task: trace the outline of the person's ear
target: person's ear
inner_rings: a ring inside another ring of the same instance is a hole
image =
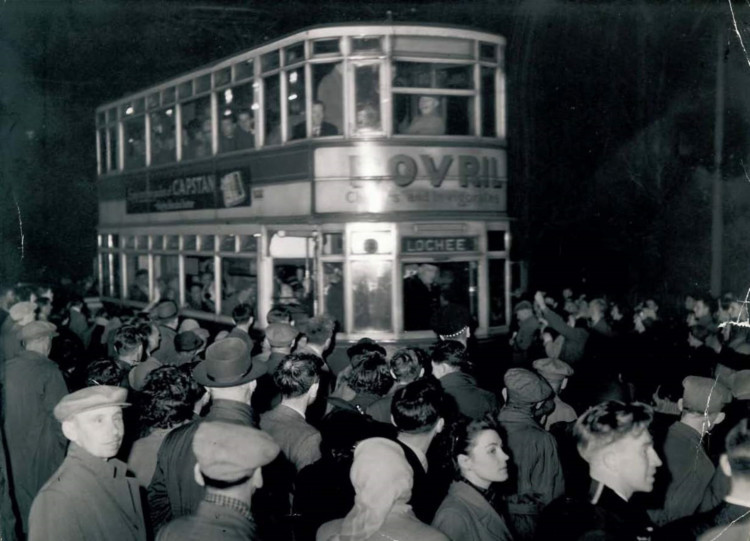
[[[621,456],[613,449],[604,449],[602,453],[602,462],[609,470],[614,471],[618,471],[621,466]]]
[[[392,413],[390,416],[390,421],[393,426],[397,426],[394,417]]]
[[[262,468],[256,468],[251,478],[252,485],[255,489],[259,489],[263,487],[263,483]]]
[[[504,402],[506,402],[507,404],[508,398],[508,392],[506,387],[504,387],[501,392]]]
[[[194,478],[196,482],[199,486],[205,486],[205,480],[202,473],[201,473],[199,464],[197,462],[194,467]]]
[[[716,416],[715,420],[713,421],[712,425],[717,425],[721,423],[726,418],[726,414],[723,412],[719,412]]]
[[[418,379],[421,378],[423,378],[425,373],[425,369],[423,366],[420,370],[418,377]]]
[[[315,400],[318,395],[320,384],[319,380],[317,382],[312,385],[308,391],[309,401],[311,403]]]
[[[389,372],[394,381],[398,381],[398,377],[397,377],[392,369],[388,371]],[[421,378],[421,373],[420,376]]]
[[[569,378],[567,378],[567,377],[563,379],[560,389],[561,391],[565,389],[566,388],[568,384]]]
[[[725,453],[720,456],[719,463],[720,467],[722,471],[727,477],[731,477],[732,473],[731,466],[729,462],[728,455]]]
[[[443,430],[445,426],[445,419],[441,417],[440,417],[437,422],[435,428],[435,433],[441,433]]]
[[[462,472],[465,470],[471,470],[471,460],[469,456],[464,454],[460,454],[457,456],[457,460],[459,468]]]
[[[684,409],[684,403],[683,398],[679,398],[677,402],[678,409],[681,413]]]
[[[72,419],[68,419],[62,422],[62,431],[65,437],[72,442],[76,442],[78,435],[78,431],[77,427],[75,423]]]

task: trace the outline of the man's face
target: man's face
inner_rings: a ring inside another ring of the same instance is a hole
[[[190,291],[190,296],[192,301],[200,303],[202,300],[202,290],[201,286],[197,285],[192,285]]]
[[[521,309],[516,312],[518,320],[520,321],[524,321],[532,317],[533,313],[532,309],[522,308],[524,309]]]
[[[311,114],[313,126],[319,126],[322,124],[324,117],[324,109],[323,105],[319,104],[313,104]]]
[[[230,138],[234,136],[236,126],[232,118],[223,118],[221,121],[221,131],[223,136]]]
[[[250,134],[253,130],[252,119],[249,113],[245,112],[239,114],[238,121],[239,128],[245,132]]]
[[[428,116],[433,114],[437,107],[438,102],[435,98],[427,96],[422,96],[419,100],[419,108],[421,115]]]
[[[617,459],[614,463],[622,485],[634,492],[652,492],[656,470],[662,463],[653,446],[653,441],[648,431],[645,428],[639,436],[629,435],[612,444]]]
[[[710,310],[703,300],[699,300],[694,303],[693,311],[695,315],[699,319],[706,316],[710,314]]]
[[[93,456],[106,459],[113,457],[117,454],[124,436],[124,427],[121,407],[115,406],[109,406],[77,414],[70,421],[73,431],[71,440],[80,446]]]
[[[738,319],[740,316],[742,308],[740,303],[738,302],[733,302],[729,304],[728,314],[731,319]]]
[[[422,282],[430,288],[435,282],[437,275],[438,270],[434,266],[423,265],[418,268],[418,275]]]

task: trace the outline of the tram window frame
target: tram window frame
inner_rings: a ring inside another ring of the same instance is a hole
[[[337,331],[346,335],[350,327],[347,318],[347,298],[350,294],[346,279],[348,273],[347,266],[347,236],[343,227],[339,229],[324,228],[319,233],[318,259],[319,263],[318,272],[318,300],[319,312],[331,316],[341,324]],[[342,313],[341,318],[337,318],[328,309],[328,293],[331,283],[328,277],[336,271],[327,273],[326,269],[340,268],[342,293],[340,309]]]
[[[386,115],[383,97],[387,95],[388,91],[386,80],[389,75],[384,63],[379,59],[374,59],[354,61],[350,63],[350,78],[352,111],[349,116],[350,134],[356,137],[363,137],[382,136],[385,132],[385,121]],[[375,84],[369,86],[360,82],[360,73],[366,79],[368,75],[367,71],[368,67],[372,73],[370,77],[377,80]],[[373,96],[367,98],[366,93],[368,88]]]
[[[511,321],[510,290],[509,284],[510,276],[509,260],[510,246],[511,239],[507,224],[489,223],[486,228],[486,236],[485,245],[487,248],[486,252],[487,296],[487,325],[488,329],[496,329],[507,328]],[[503,294],[503,303],[504,309],[501,322],[497,323],[493,323],[493,300],[497,297],[493,297],[493,284],[491,268],[494,262],[500,262],[503,269],[503,278],[501,283],[501,287]],[[490,234],[503,234],[502,250],[490,250]]]
[[[256,90],[254,78],[248,78],[238,83],[224,86],[213,93],[219,113],[218,148],[218,154],[226,154],[230,152],[251,150],[257,147],[257,131],[258,121],[256,113]],[[227,138],[224,134],[224,127],[222,123],[229,117],[234,124],[234,134],[232,138]],[[249,132],[243,129],[240,116],[244,114],[250,115],[251,128]],[[243,136],[242,131],[251,135]]]
[[[341,137],[346,135],[347,113],[346,105],[349,101],[347,94],[347,66],[341,56],[326,56],[324,61],[308,62],[308,80],[310,105],[308,109],[309,125],[312,126],[312,107],[315,102],[323,103],[325,112],[324,121],[333,124],[338,130],[338,134],[330,137]],[[319,88],[326,82],[325,95],[331,90],[328,86],[335,86],[334,78],[328,78],[338,70],[341,77],[340,87],[338,91],[338,98],[324,99]],[[320,68],[333,67],[321,77]],[[330,114],[334,107],[337,113],[340,109],[341,117],[339,121],[337,114]]]
[[[151,269],[151,253],[147,250],[138,250],[124,250],[122,253],[122,258],[124,262],[124,270],[121,274],[125,296],[123,300],[145,306],[149,302],[153,295],[154,287]],[[148,278],[148,287],[147,300],[137,299],[131,299],[131,286],[136,285],[136,277],[141,270],[146,270]],[[145,267],[141,267],[141,258],[145,258]],[[131,274],[131,261],[134,265]]]

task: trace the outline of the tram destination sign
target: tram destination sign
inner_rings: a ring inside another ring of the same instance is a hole
[[[451,252],[471,252],[477,250],[477,237],[402,237],[402,253],[434,253],[438,252],[442,253]]]
[[[127,186],[126,195],[126,209],[129,214],[232,208],[251,205],[250,175],[246,168],[228,171],[203,173],[186,175],[131,179]]]

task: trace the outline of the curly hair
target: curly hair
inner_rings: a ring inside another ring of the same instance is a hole
[[[357,393],[369,392],[379,396],[384,396],[390,389],[393,384],[393,380],[389,372],[385,358],[381,353],[373,351],[359,355],[360,362],[352,370],[347,379],[348,385]]]
[[[125,374],[124,370],[118,365],[116,361],[109,359],[101,359],[88,364],[83,370],[83,385],[86,387],[101,385],[114,386],[120,386],[124,378]]]
[[[302,353],[296,353],[285,356],[273,374],[273,379],[276,386],[284,397],[289,398],[300,396],[307,392],[320,378],[321,370],[318,357],[312,354]]]
[[[653,418],[653,410],[649,405],[638,402],[626,403],[615,401],[606,401],[590,408],[577,419],[574,428],[574,435],[576,439],[579,453],[586,460],[594,452],[630,435],[637,437],[645,430],[647,430]]]
[[[411,382],[420,377],[420,371],[430,365],[430,358],[428,353],[421,348],[415,347],[406,347],[396,351],[388,361],[389,369],[399,382]]]
[[[203,388],[195,382],[187,368],[168,365],[158,368],[149,373],[142,391],[139,395],[139,410],[141,423],[151,428],[170,428],[178,425],[192,418],[194,405],[204,392]]]

